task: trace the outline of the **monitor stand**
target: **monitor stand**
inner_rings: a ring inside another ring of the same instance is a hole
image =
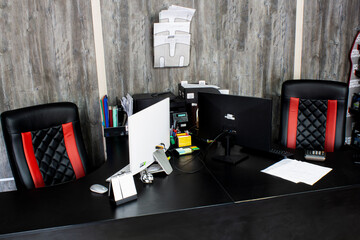
[[[248,158],[248,155],[244,154],[230,155],[231,145],[230,147],[230,142],[231,134],[229,133],[225,135],[226,142],[225,151],[225,155],[217,155],[213,157],[213,159],[218,161],[225,162],[231,164],[236,164]]]
[[[162,149],[158,149],[153,153],[153,157],[154,157],[156,161],[161,167],[165,172],[168,176],[173,170],[169,162],[168,158],[167,158],[164,150]]]

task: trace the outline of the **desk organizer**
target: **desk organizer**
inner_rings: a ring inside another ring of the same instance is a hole
[[[154,23],[154,68],[175,67],[181,67],[188,66],[190,61],[190,43],[191,39],[190,28],[190,23],[194,13],[195,13],[195,9],[180,7],[175,5],[171,5],[168,10],[164,10],[159,13],[159,23]]]
[[[118,127],[114,127],[104,128],[104,137],[108,137],[121,136],[127,136],[128,132],[127,127],[125,126],[122,126]]]

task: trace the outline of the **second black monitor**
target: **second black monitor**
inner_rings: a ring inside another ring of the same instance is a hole
[[[235,143],[241,146],[265,151],[269,151],[271,147],[272,117],[272,100],[270,99],[232,95],[204,93],[199,93],[198,103],[199,113],[198,111],[199,127],[199,136],[203,138],[213,139],[225,131],[230,131],[234,132]]]

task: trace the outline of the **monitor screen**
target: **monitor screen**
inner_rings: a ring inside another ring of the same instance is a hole
[[[269,151],[271,146],[272,118],[272,99],[268,99],[233,95],[204,93],[199,93],[198,103],[199,133],[200,137],[209,139],[213,139],[225,131],[233,131],[236,144],[241,146],[259,150]]]
[[[167,150],[170,145],[170,103],[169,98],[167,98],[146,108],[130,116],[128,120],[129,155],[130,172],[134,175],[144,170],[151,165],[154,161],[153,153],[156,151],[156,146],[163,144]]]

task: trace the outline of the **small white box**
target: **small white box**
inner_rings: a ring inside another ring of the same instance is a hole
[[[122,195],[124,199],[127,198],[131,197],[137,194],[137,193],[133,177],[134,176],[130,173],[126,174],[124,174],[120,176],[121,180],[120,179],[120,184]]]
[[[129,201],[134,200],[137,198],[137,193],[135,184],[132,173],[123,173],[123,174],[115,176],[110,179],[109,190],[109,197],[118,205],[122,204]]]

